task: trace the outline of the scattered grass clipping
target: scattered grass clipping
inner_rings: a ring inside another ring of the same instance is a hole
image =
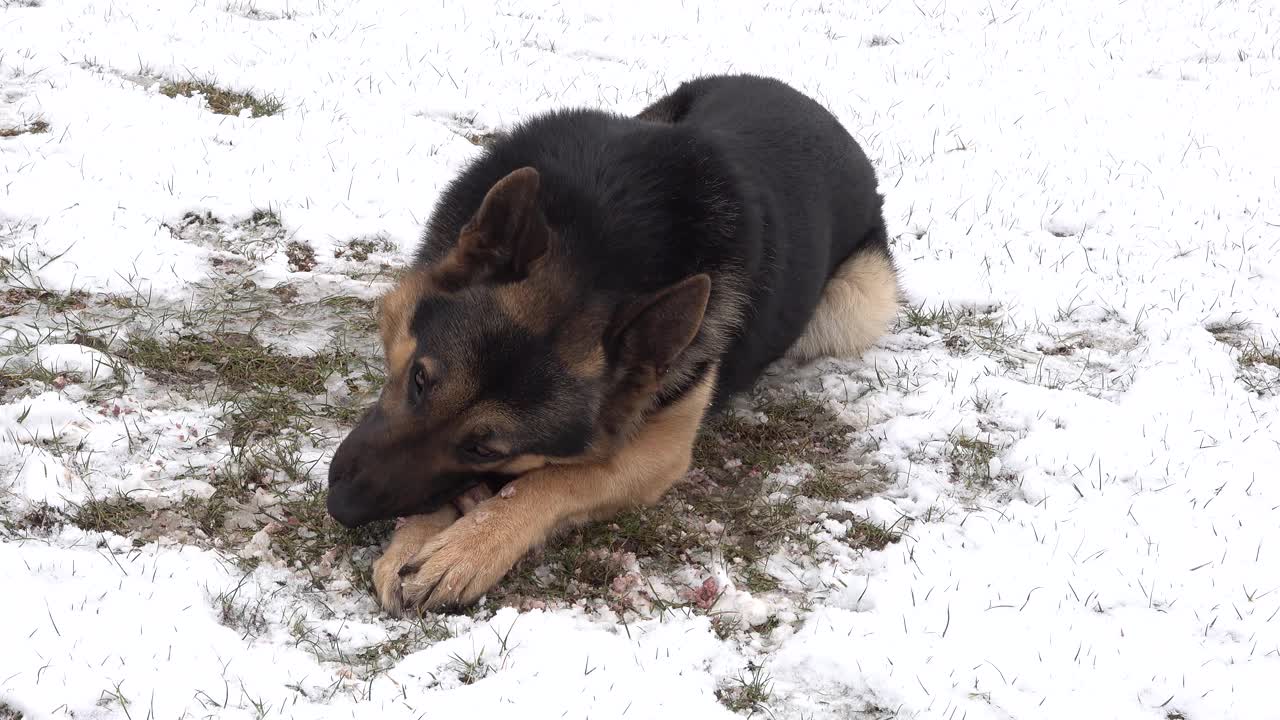
[[[238,116],[245,110],[249,110],[253,118],[268,117],[279,113],[284,109],[283,101],[273,96],[259,96],[249,93],[234,92],[220,88],[208,81],[171,81],[160,86],[160,92],[170,98],[179,96],[192,97],[198,94],[203,96],[209,109],[216,114]]]
[[[27,134],[38,134],[47,133],[50,127],[48,123],[42,120],[36,120],[23,126],[9,127],[0,127],[0,138],[9,138]]]

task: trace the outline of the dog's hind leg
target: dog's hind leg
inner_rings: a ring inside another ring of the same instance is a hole
[[[818,305],[803,334],[787,352],[787,358],[796,362],[805,363],[823,357],[858,358],[886,333],[899,309],[900,297],[897,271],[890,256],[883,226],[879,226],[871,232],[877,234],[840,265],[827,282]]]

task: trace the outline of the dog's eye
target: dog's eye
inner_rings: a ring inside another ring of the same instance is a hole
[[[477,462],[488,462],[497,459],[502,454],[494,449],[481,443],[474,442],[463,446],[463,453],[470,459]]]
[[[428,382],[425,371],[422,367],[417,367],[414,372],[413,378],[414,400],[416,401],[420,400],[427,387]]]

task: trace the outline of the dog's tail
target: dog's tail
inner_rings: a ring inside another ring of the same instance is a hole
[[[898,272],[889,247],[887,233],[883,221],[879,219],[866,238],[829,278],[820,301],[803,335],[786,354],[793,361],[806,362],[825,356],[850,358],[859,357],[887,332],[899,310],[902,295]]]

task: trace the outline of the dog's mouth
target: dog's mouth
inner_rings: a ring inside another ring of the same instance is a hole
[[[451,504],[462,516],[470,513],[479,503],[492,497],[516,476],[497,473],[484,473],[482,474],[469,474],[461,477],[455,482],[450,482],[447,490],[435,493],[409,511],[400,514],[395,518],[397,525],[402,524],[409,516],[429,514]]]
[[[495,496],[486,483],[474,483],[453,498],[452,505],[461,517],[469,514],[482,502]],[[408,521],[409,516],[400,516],[395,519],[395,527],[398,528]]]
[[[495,473],[468,473],[436,478],[435,483],[439,489],[423,497],[415,498],[400,497],[384,504],[378,503],[369,504],[351,503],[352,489],[344,487],[339,490],[331,485],[329,491],[329,513],[339,523],[352,528],[384,520],[392,520],[398,523],[411,516],[428,514],[451,505],[461,514],[467,514],[480,502],[495,494],[515,476]]]

